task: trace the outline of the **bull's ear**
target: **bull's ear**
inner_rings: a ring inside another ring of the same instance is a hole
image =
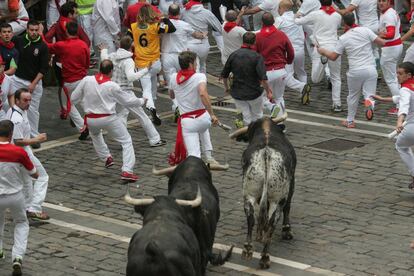
[[[139,215],[144,216],[144,214],[148,205],[135,205],[134,208],[135,212],[141,214]]]

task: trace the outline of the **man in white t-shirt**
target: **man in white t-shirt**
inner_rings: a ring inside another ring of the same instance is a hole
[[[221,57],[222,64],[224,65],[231,53],[239,49],[243,43],[243,35],[247,32],[244,28],[239,26],[241,20],[243,15],[244,7],[239,14],[233,10],[228,11],[225,16],[225,22],[223,23],[223,27],[222,32],[224,45],[223,50]]]
[[[398,14],[392,7],[391,0],[378,0],[378,6],[381,13],[379,25],[379,36],[387,41],[382,49],[380,63],[384,79],[392,95],[395,96],[399,95],[399,86],[397,76],[397,64],[402,53],[403,47],[400,35],[400,19]],[[398,114],[398,107],[399,106],[389,109],[388,114],[393,115]]]
[[[13,123],[9,120],[1,120],[0,123],[0,259],[4,259],[5,255],[3,248],[3,241],[5,221],[5,210],[9,209],[15,224],[14,231],[14,241],[12,250],[13,270],[13,275],[22,275],[22,260],[26,252],[29,230],[29,225],[25,210],[25,201],[23,192],[25,183],[27,184],[26,179],[31,178],[38,178],[38,174],[34,165],[25,151],[21,148],[12,144],[13,128]]]
[[[275,19],[275,25],[278,29],[286,34],[291,42],[294,49],[294,60],[292,64],[286,64],[286,70],[288,74],[286,81],[286,86],[300,93],[301,97],[305,93],[309,94],[311,89],[310,85],[307,82],[307,76],[306,72],[304,68],[305,62],[305,54],[304,50],[305,38],[302,26],[295,24],[295,16],[292,10],[293,4],[291,0],[282,0],[279,5],[279,13],[281,16]],[[293,77],[295,72],[297,78]],[[306,104],[309,102],[302,102],[302,104]]]
[[[315,43],[320,47],[322,47],[332,51],[334,50],[338,39],[337,32],[338,28],[341,26],[342,18],[332,5],[332,0],[320,0],[321,4],[321,9],[316,11],[311,12],[305,16],[296,18],[294,23],[301,25],[313,25],[313,35]],[[332,85],[332,110],[335,112],[342,112],[340,93],[341,91],[341,77],[340,73],[341,65],[341,59],[340,57],[334,61],[330,60],[326,62],[322,63],[321,56],[315,47],[312,57],[312,72],[311,77],[313,83],[319,83],[324,77],[324,71],[327,62],[330,71],[330,78]]]
[[[201,147],[207,163],[218,163],[214,159],[212,155],[213,148],[211,143],[209,129],[212,124],[218,124],[218,118],[214,115],[209,98],[207,87],[207,80],[205,74],[194,72],[197,67],[196,60],[197,56],[194,52],[188,51],[180,53],[179,57],[180,71],[172,75],[170,83],[170,97],[177,100],[178,107],[181,115],[177,123],[177,135],[175,151],[170,157],[170,164],[174,165],[178,164],[188,156],[193,156],[201,158]]]
[[[347,98],[348,110],[348,115],[346,120],[341,123],[348,128],[355,128],[355,123],[354,121],[357,110],[359,97],[361,90],[365,101],[364,102],[366,108],[365,113],[367,120],[372,120],[374,113],[374,101],[371,100],[371,96],[376,94],[377,78],[378,76],[375,65],[375,61],[372,50],[372,43],[382,46],[386,42],[377,36],[373,31],[366,27],[360,27],[355,24],[355,18],[353,12],[343,16],[343,18],[346,28],[349,28],[347,32],[340,37],[334,51],[330,51],[322,48],[318,49],[319,53],[327,57],[332,60],[336,59],[346,51],[348,59],[349,67],[347,74],[347,81],[349,93]]]
[[[42,210],[42,205],[46,197],[49,177],[45,169],[40,161],[32,152],[31,145],[44,142],[48,139],[46,133],[41,133],[31,139],[30,135],[31,129],[29,123],[27,111],[31,103],[32,97],[30,92],[25,88],[19,88],[14,95],[15,105],[8,110],[7,114],[7,118],[13,122],[14,126],[13,140],[16,145],[23,147],[29,156],[39,174],[37,180],[32,183],[31,178],[27,179],[28,185],[26,185],[33,188],[28,191],[29,198],[26,202],[27,217],[37,220],[48,220],[49,218],[48,214]]]
[[[337,11],[342,15],[350,13],[355,12],[358,19],[358,25],[368,28],[378,35],[379,22],[378,13],[378,7],[377,0],[352,0],[348,6],[344,6],[347,8]],[[379,65],[379,53],[378,49],[374,44],[373,50],[374,48],[374,54],[376,61],[378,67]]]

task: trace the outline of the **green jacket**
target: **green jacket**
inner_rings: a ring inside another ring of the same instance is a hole
[[[76,0],[76,2],[78,6],[78,12],[81,16],[82,15],[92,14],[93,10],[93,7],[96,1],[97,0]]]

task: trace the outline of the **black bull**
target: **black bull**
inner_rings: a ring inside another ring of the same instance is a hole
[[[247,237],[243,252],[242,257],[246,259],[251,259],[253,254],[252,239],[252,232],[256,220],[257,222],[257,234],[256,239],[264,244],[261,256],[260,264],[261,268],[268,268],[270,265],[270,259],[268,251],[275,226],[283,211],[282,239],[293,239],[290,226],[289,216],[291,201],[294,192],[295,180],[296,155],[293,147],[283,133],[284,126],[278,125],[270,119],[262,119],[250,124],[247,130],[247,135],[249,144],[242,156],[243,172],[243,186],[244,208],[247,219],[248,229]]]
[[[175,169],[169,180],[168,187],[169,196],[157,196],[151,204],[147,205],[135,206],[135,210],[143,216],[143,228],[135,233],[131,240],[128,251],[127,276],[138,275],[142,276],[157,275],[204,275],[208,261],[214,265],[221,265],[230,258],[231,248],[223,259],[221,254],[213,254],[212,250],[217,223],[220,217],[219,200],[218,193],[212,182],[211,174],[208,168],[201,159],[190,156]],[[202,198],[200,207],[179,206],[175,199],[186,200],[190,201],[196,198],[198,188]]]

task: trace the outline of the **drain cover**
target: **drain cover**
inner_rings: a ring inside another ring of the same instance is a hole
[[[338,152],[339,152],[361,147],[365,145],[365,143],[350,140],[338,138],[328,140],[308,146],[315,148],[329,151]]]

